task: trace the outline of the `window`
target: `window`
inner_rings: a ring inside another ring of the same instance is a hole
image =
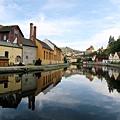
[[[4,84],[4,88],[8,88],[8,82],[7,82],[5,83]]]
[[[21,57],[19,56],[16,57],[16,62],[21,62]]]
[[[6,41],[8,38],[8,34],[6,33],[7,34],[2,34],[2,40]]]
[[[5,51],[5,57],[9,58],[8,57],[9,52],[7,51]]]
[[[28,59],[28,56],[26,56],[26,59]]]
[[[35,63],[35,60],[33,60],[33,63]]]
[[[7,40],[7,36],[5,34],[3,37],[3,40]]]

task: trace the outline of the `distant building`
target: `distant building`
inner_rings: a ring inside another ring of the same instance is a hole
[[[120,62],[120,52],[115,52],[113,59],[113,62],[117,62],[116,63]]]
[[[93,53],[95,51],[93,46],[92,45],[87,49],[86,49],[85,53],[86,55],[89,54]]]

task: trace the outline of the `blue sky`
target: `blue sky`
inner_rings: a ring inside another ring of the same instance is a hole
[[[81,50],[81,51],[85,50],[92,45],[94,46],[95,50],[103,46],[105,49],[107,45],[109,38],[110,35],[114,36],[116,40],[119,37],[120,33],[120,1],[118,0],[104,0],[100,1],[96,0],[0,0],[0,24],[5,25],[19,25],[19,26],[23,33],[26,38],[29,38],[29,24],[32,22],[37,28],[37,37],[38,39],[43,40],[46,38],[50,40],[55,43],[58,47],[70,47],[74,49]]]

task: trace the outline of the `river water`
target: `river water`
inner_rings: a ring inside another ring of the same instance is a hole
[[[4,74],[0,75],[0,120],[108,120],[120,120],[120,93],[119,95],[120,89],[120,71],[116,69],[112,68],[102,67],[93,67],[83,66],[85,67],[71,65],[70,67],[62,69],[51,71],[44,72],[40,72],[9,74]]]

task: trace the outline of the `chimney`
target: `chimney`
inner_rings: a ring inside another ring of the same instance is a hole
[[[30,40],[34,41],[33,40],[33,23],[30,23]]]
[[[36,45],[36,26],[34,26],[34,32],[33,37],[33,41]]]

